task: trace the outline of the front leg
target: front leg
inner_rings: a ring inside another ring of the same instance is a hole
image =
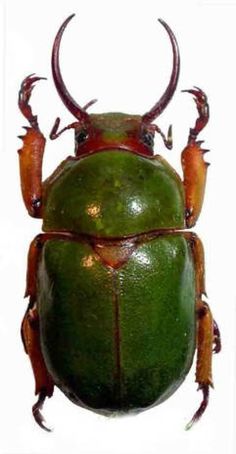
[[[189,228],[195,225],[202,207],[205,189],[207,170],[209,163],[205,162],[203,158],[204,155],[208,150],[201,148],[202,141],[197,141],[197,136],[207,123],[209,118],[209,107],[207,102],[207,98],[203,91],[197,88],[193,90],[183,90],[194,95],[195,97],[195,101],[199,115],[196,121],[194,128],[191,128],[189,134],[188,143],[181,156],[181,162],[183,170],[183,182],[185,193],[185,208],[186,226]]]
[[[24,202],[29,214],[33,217],[40,218],[42,217],[41,211],[42,205],[42,164],[45,145],[46,140],[40,130],[37,121],[37,116],[33,115],[29,102],[32,91],[34,87],[34,83],[43,78],[30,75],[22,82],[19,94],[19,100],[18,102],[20,110],[29,123],[31,127],[25,127],[27,133],[23,136],[19,136],[23,141],[23,145],[19,152],[20,173],[22,194]]]

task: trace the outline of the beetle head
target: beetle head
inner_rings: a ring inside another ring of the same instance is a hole
[[[131,115],[120,113],[105,113],[103,114],[91,114],[89,123],[81,127],[79,126],[75,130],[75,153],[77,156],[108,149],[115,149],[126,150],[144,155],[153,155],[153,150],[155,129],[154,125],[149,124],[145,125],[140,115]]]
[[[143,116],[118,113],[92,114],[88,114],[86,110],[95,100],[82,107],[72,98],[67,89],[62,78],[59,63],[59,54],[61,39],[64,31],[68,23],[74,15],[74,14],[67,18],[61,26],[56,36],[53,47],[52,56],[52,71],[55,85],[60,96],[63,102],[70,112],[77,118],[78,122],[74,123],[69,127],[75,128],[75,154],[79,156],[101,150],[108,149],[114,149],[128,150],[135,153],[147,155],[153,155],[154,134],[156,132],[160,133],[167,147],[171,149],[171,134],[169,129],[169,137],[166,139],[164,135],[157,126],[152,124],[153,120],[159,116],[165,108],[171,99],[175,91],[178,80],[180,64],[180,60],[177,42],[175,37],[169,26],[163,20],[159,20],[166,30],[171,42],[173,54],[173,66],[170,81],[165,91],[157,103],[147,112]]]

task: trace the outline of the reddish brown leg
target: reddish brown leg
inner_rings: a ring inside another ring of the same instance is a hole
[[[26,133],[24,136],[19,136],[23,141],[23,145],[19,151],[20,173],[22,194],[24,202],[29,214],[33,217],[41,218],[42,196],[42,164],[45,145],[46,140],[38,127],[37,116],[33,115],[29,102],[34,85],[34,83],[43,78],[29,75],[22,83],[19,93],[19,100],[18,102],[20,110],[29,123],[31,127],[25,127]]]
[[[198,135],[208,122],[209,116],[209,107],[207,102],[207,98],[203,91],[196,87],[192,90],[183,90],[186,92],[193,94],[195,97],[195,102],[197,106],[197,110],[199,115],[196,121],[194,128],[191,128],[189,134],[188,143],[181,156],[181,160],[183,171],[183,181],[185,193],[186,222],[186,226],[189,228],[195,224],[201,211],[204,196],[205,188],[208,163],[204,161],[203,156],[208,150],[201,148],[202,141],[196,141]]]
[[[40,411],[42,409],[44,401],[46,397],[51,397],[53,393],[54,384],[47,370],[41,350],[40,339],[40,333],[39,318],[36,301],[36,283],[37,269],[42,247],[44,235],[43,234],[37,236],[31,243],[28,256],[27,285],[25,296],[30,296],[30,302],[22,323],[21,333],[24,346],[26,352],[29,356],[35,379],[35,394],[39,396],[37,402],[34,404],[32,409],[33,415],[37,423],[45,430],[50,431],[44,424],[44,419]]]
[[[48,372],[42,355],[40,343],[39,318],[36,304],[31,302],[23,320],[21,333],[26,353],[29,355],[35,379],[35,394],[39,396],[38,400],[32,409],[35,420],[44,430],[51,431],[44,424],[44,419],[40,411],[41,408],[46,397],[51,397],[53,393],[54,384]]]
[[[32,409],[33,415],[37,423],[44,429],[48,431],[50,430],[44,425],[44,419],[40,410],[42,409],[44,401],[46,397],[51,397],[53,393],[54,384],[50,375],[47,370],[41,350],[40,337],[40,322],[37,307],[37,298],[36,287],[37,271],[42,248],[45,242],[46,241],[54,238],[63,239],[69,239],[73,240],[73,235],[65,233],[50,233],[46,234],[40,234],[32,241],[29,249],[28,258],[27,281],[25,296],[30,296],[30,302],[22,323],[21,334],[26,353],[29,355],[35,379],[35,394],[38,395],[38,399]]]
[[[197,356],[196,381],[199,385],[198,389],[202,391],[203,397],[201,404],[191,420],[186,427],[186,429],[190,429],[194,423],[198,421],[204,412],[208,404],[209,396],[209,386],[213,387],[212,374],[212,357],[213,351],[219,352],[221,348],[220,334],[217,326],[213,319],[209,306],[202,299],[203,295],[206,295],[205,287],[204,266],[204,252],[202,243],[195,233],[185,233],[186,238],[189,240],[193,255],[195,265],[196,281],[196,291],[197,305],[196,309],[197,313]],[[215,349],[212,348],[215,343]]]

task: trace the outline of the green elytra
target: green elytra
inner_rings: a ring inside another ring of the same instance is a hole
[[[77,160],[66,160],[47,183],[44,196],[43,225],[44,231],[64,231],[93,237],[95,241],[113,238],[118,246],[121,239],[147,234],[125,262],[115,269],[105,263],[86,239],[75,241],[56,239],[48,240],[44,246],[38,272],[38,303],[41,326],[42,349],[48,370],[54,381],[71,400],[77,403],[102,412],[140,410],[165,400],[181,384],[191,365],[195,346],[195,276],[192,255],[188,242],[181,233],[169,233],[171,229],[176,230],[184,227],[184,197],[182,184],[177,174],[164,159],[158,156],[147,157],[116,149],[110,149],[82,157]],[[112,125],[120,114],[109,114],[103,127],[104,134],[112,135],[112,128],[105,130],[106,124]],[[120,130],[116,121],[115,133],[122,142],[128,130],[121,121]],[[148,234],[154,231],[155,235],[150,238]]]
[[[183,381],[191,365],[195,347],[195,292],[193,263],[187,242],[181,234],[160,237],[144,243],[136,249],[126,264],[117,270],[113,270],[101,263],[89,244],[59,240],[48,240],[44,247],[38,274],[38,303],[41,326],[42,349],[48,370],[55,383],[73,402],[104,413],[111,411],[137,411],[161,402],[171,395]]]

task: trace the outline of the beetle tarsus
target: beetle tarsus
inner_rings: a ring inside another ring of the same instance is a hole
[[[196,142],[196,139],[198,135],[201,131],[206,125],[209,119],[209,107],[206,94],[200,88],[196,87],[194,87],[194,89],[181,90],[183,91],[181,92],[186,92],[191,94],[194,96],[194,100],[196,104],[198,113],[199,115],[196,121],[194,128],[190,128],[188,143]]]
[[[36,82],[40,80],[46,80],[46,78],[42,77],[35,76],[34,74],[31,74],[24,79],[21,85],[21,87],[19,93],[18,104],[21,111],[24,116],[29,122],[32,127],[37,130],[39,130],[38,122],[37,120],[37,116],[33,115],[31,107],[29,104],[29,102],[35,82]]]
[[[49,428],[44,424],[45,420],[41,412],[45,399],[47,395],[45,391],[41,391],[39,394],[39,396],[37,402],[33,405],[32,410],[33,415],[35,420],[39,426],[43,429],[48,432],[50,432],[53,430]]]
[[[199,420],[205,411],[208,405],[209,399],[209,385],[207,384],[202,384],[201,386],[200,384],[198,390],[201,390],[203,394],[203,398],[201,403],[198,409],[195,413],[193,417],[190,422],[186,425],[185,429],[187,430],[191,429],[194,424],[199,421]]]

